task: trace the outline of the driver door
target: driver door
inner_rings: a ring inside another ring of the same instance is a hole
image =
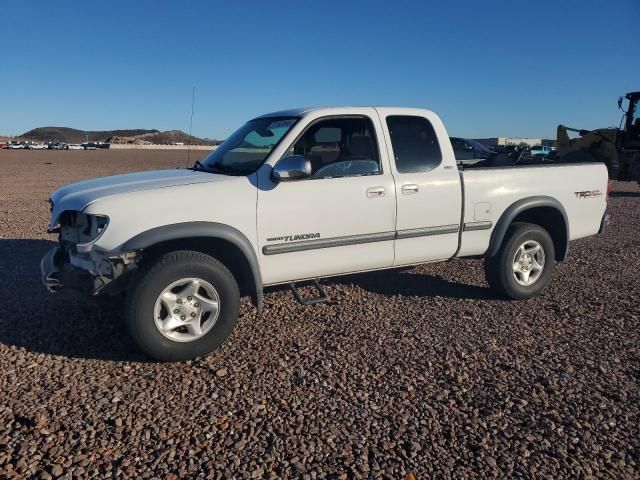
[[[393,178],[390,172],[382,142],[383,134],[374,109],[354,109],[352,115],[336,117],[304,118],[305,127],[284,155],[303,155],[312,163],[312,176],[301,180],[274,182],[270,174],[271,166],[265,165],[259,170],[257,219],[258,241],[263,278],[265,285],[393,266],[394,255],[395,217],[396,204]]]

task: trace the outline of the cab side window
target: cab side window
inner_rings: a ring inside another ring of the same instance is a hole
[[[390,135],[397,170],[402,173],[424,172],[432,170],[441,164],[442,156],[437,137],[432,125],[426,118],[414,116],[388,116],[386,120]]]
[[[380,160],[373,124],[369,118],[363,117],[344,117],[327,119],[313,123],[294,145],[291,154],[304,156],[311,162],[312,170],[311,179],[369,175],[381,173]]]

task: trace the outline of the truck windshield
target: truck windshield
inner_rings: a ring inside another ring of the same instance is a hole
[[[251,120],[236,131],[201,162],[197,162],[196,167],[225,174],[236,175],[245,175],[255,172],[262,164],[268,155],[297,121],[296,117],[271,117]]]

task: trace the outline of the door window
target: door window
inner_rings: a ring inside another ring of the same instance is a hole
[[[370,119],[366,117],[343,117],[323,120],[313,123],[297,141],[289,151],[290,155],[302,155],[311,162],[313,179],[369,175],[381,173],[380,160],[374,128]]]
[[[402,173],[424,172],[429,171],[439,166],[442,160],[442,156],[437,137],[432,125],[426,118],[414,116],[388,116],[386,120],[390,135],[397,170]]]

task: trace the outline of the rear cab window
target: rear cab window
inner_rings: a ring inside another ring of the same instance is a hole
[[[426,118],[418,116],[407,116],[394,115],[386,117],[386,121],[390,136],[397,171],[401,173],[427,172],[439,166],[442,162],[442,154],[436,133],[431,123]]]

